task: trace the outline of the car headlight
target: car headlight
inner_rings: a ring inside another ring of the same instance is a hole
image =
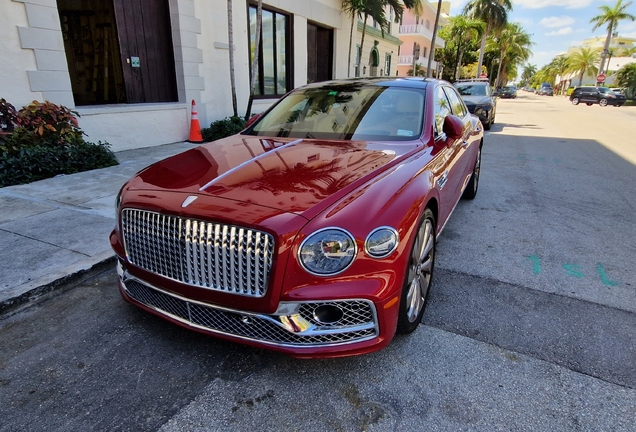
[[[477,104],[477,108],[488,111],[492,109],[492,104],[488,102],[489,103],[481,103]]]
[[[304,240],[300,246],[298,258],[304,269],[310,273],[320,276],[329,276],[342,272],[352,263],[357,251],[357,247],[354,239],[352,235],[343,229],[333,227],[320,230],[313,233]]]
[[[367,254],[374,258],[383,258],[389,255],[397,248],[399,240],[399,236],[396,230],[390,227],[379,227],[372,231],[368,236],[365,242],[365,250]]]

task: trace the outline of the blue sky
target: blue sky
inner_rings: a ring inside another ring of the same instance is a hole
[[[604,5],[613,6],[617,0],[512,0],[513,8],[508,20],[520,23],[526,31],[532,35],[532,39],[535,44],[532,48],[533,55],[528,62],[540,68],[551,61],[557,55],[563,53],[571,46],[579,46],[584,39],[607,35],[607,30],[603,28],[592,31],[593,26],[589,19],[601,13],[597,6]],[[636,22],[626,20],[619,22],[618,31],[620,36],[625,37],[636,38]],[[460,14],[468,0],[451,0],[451,16]],[[632,5],[628,8],[628,12],[636,16],[636,0],[632,0]],[[627,0],[622,1],[627,4]]]

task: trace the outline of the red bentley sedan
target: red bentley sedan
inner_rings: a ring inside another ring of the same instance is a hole
[[[436,240],[461,197],[473,199],[478,189],[483,138],[481,121],[470,114],[454,87],[445,81],[420,78],[381,78],[332,81],[303,86],[289,93],[237,135],[203,145],[150,166],[125,183],[117,199],[117,222],[110,241],[118,257],[119,286],[124,299],[150,312],[182,326],[225,339],[279,351],[298,357],[330,357],[361,354],[381,349],[397,334],[415,331],[423,315],[433,275]]]

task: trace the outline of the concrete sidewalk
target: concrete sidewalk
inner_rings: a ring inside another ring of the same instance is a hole
[[[114,199],[122,185],[139,170],[153,163],[196,146],[197,144],[182,142],[163,146],[125,151],[115,153],[121,165],[69,175],[65,175],[28,184],[0,188],[0,313],[8,310],[75,280],[79,280],[114,263],[114,254],[109,243],[109,235],[114,225]]]

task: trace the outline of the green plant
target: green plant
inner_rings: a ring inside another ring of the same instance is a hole
[[[16,152],[0,151],[0,187],[28,183],[62,174],[69,174],[116,165],[118,162],[108,143],[89,143],[80,138],[70,145],[53,147],[45,145],[37,145],[21,148]]]
[[[14,129],[17,122],[17,112],[14,106],[3,98],[0,98],[0,132],[12,132]]]
[[[203,128],[201,132],[204,140],[207,141],[212,141],[227,137],[228,136],[233,135],[243,130],[246,126],[246,122],[242,117],[232,116],[224,119],[212,122],[209,128]]]

